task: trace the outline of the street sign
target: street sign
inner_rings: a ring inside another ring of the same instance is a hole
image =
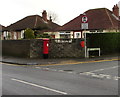
[[[81,29],[88,29],[88,23],[82,23],[81,25]]]
[[[88,29],[88,18],[85,13],[84,13],[81,19],[81,23],[82,21],[81,25],[81,29]]]
[[[86,15],[83,15],[82,18],[82,23],[88,23],[88,19]]]

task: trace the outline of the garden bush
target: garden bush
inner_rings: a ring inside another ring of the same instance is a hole
[[[28,28],[27,28],[24,33],[25,35],[25,39],[35,39],[34,31],[32,29]]]

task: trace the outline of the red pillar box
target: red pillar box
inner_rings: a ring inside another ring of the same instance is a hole
[[[43,39],[43,55],[44,59],[47,59],[48,58],[49,50],[49,39]]]
[[[83,49],[85,47],[85,43],[86,42],[82,41],[81,40],[80,45]]]

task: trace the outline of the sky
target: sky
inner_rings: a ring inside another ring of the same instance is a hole
[[[20,20],[25,17],[31,15],[42,15],[42,11],[45,10],[48,12],[51,12],[56,14],[57,15],[57,19],[56,23],[60,25],[62,25],[68,22],[81,14],[90,9],[101,8],[107,8],[112,11],[113,6],[119,2],[119,6],[120,5],[120,1],[118,0],[1,0],[0,3],[0,24],[4,26],[8,26],[13,23],[18,22],[16,21]]]

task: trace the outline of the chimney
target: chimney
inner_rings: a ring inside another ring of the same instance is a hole
[[[113,10],[113,14],[119,18],[119,8],[117,4],[115,6],[114,4]]]
[[[50,15],[50,20],[52,23],[52,17]]]
[[[43,10],[42,15],[43,20],[47,22],[47,14],[46,10]]]

